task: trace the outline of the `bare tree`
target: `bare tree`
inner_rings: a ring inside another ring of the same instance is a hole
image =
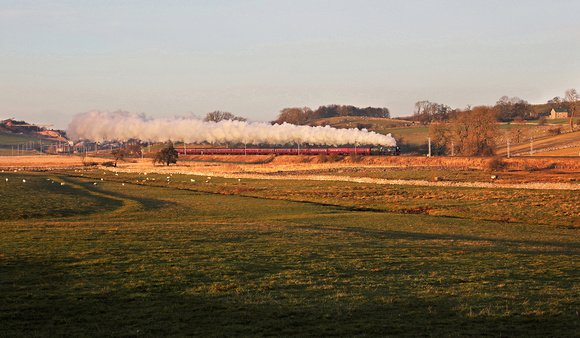
[[[285,108],[281,110],[277,120],[272,122],[278,124],[287,123],[291,124],[300,125],[304,124],[312,117],[313,113],[311,109],[307,107],[300,108],[294,107],[296,108]]]
[[[448,144],[451,138],[451,132],[450,127],[447,123],[439,122],[431,123],[429,127],[429,138],[430,136],[432,150],[435,155],[443,155],[447,152],[448,148]]]
[[[425,101],[419,101],[415,103],[415,108],[414,115],[420,123],[427,124],[436,121],[445,121],[449,118],[449,114],[451,110],[449,106],[442,104],[437,103],[424,100]]]
[[[142,153],[142,150],[143,146],[141,143],[141,141],[135,141],[137,142],[133,142],[127,145],[125,151],[125,156],[133,155],[137,157],[140,157]]]
[[[547,103],[550,107],[552,109],[558,109],[563,108],[563,101],[561,97],[557,96],[552,99],[548,100]]]
[[[497,116],[498,120],[505,122],[511,121],[518,117],[524,119],[530,116],[532,111],[531,106],[528,102],[517,97],[510,98],[507,96],[502,96],[496,103],[496,104],[493,108]]]
[[[452,123],[452,128],[453,138],[460,154],[468,156],[494,156],[496,147],[495,138],[498,129],[496,113],[489,107],[485,106],[478,106],[455,114]]]
[[[507,127],[509,127],[508,131],[511,138],[516,142],[514,143],[519,143],[524,135],[524,131],[527,127],[527,125],[524,120],[521,116],[517,116],[514,119],[512,124]]]
[[[114,167],[117,167],[117,163],[120,159],[122,161],[125,157],[127,154],[126,149],[124,148],[119,148],[111,151],[112,156],[115,158]]]
[[[223,120],[245,121],[248,120],[245,118],[236,116],[233,114],[229,112],[215,111],[208,113],[204,119],[205,122],[219,122]]]
[[[571,132],[575,131],[574,130],[574,126],[573,121],[575,114],[576,109],[580,100],[580,96],[576,90],[577,89],[568,89],[565,93],[564,102],[566,103],[569,114],[569,123]]]

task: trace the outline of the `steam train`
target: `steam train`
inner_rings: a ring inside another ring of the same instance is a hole
[[[353,154],[364,155],[377,155],[396,156],[400,155],[400,149],[397,145],[390,147],[336,147],[314,148],[179,148],[175,148],[179,154],[190,155],[267,155],[271,154],[278,155],[315,155],[326,154],[349,155]]]

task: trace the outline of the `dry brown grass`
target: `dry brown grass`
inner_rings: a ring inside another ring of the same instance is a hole
[[[54,168],[73,167],[84,167],[85,163],[92,162],[99,164],[112,160],[106,158],[88,157],[86,158],[78,156],[47,155],[46,155],[37,155],[33,156],[0,156],[0,168],[5,169],[25,169],[29,170]]]
[[[136,172],[180,173],[218,176],[225,175],[267,175],[287,173],[309,175],[313,172],[342,170],[378,170],[393,168],[415,170],[489,170],[490,158],[478,157],[394,157],[362,156],[355,162],[347,156],[335,162],[324,161],[318,156],[304,156],[195,156],[195,161],[180,161],[176,164],[169,166],[154,165],[150,159],[132,159],[126,162],[119,162],[117,168],[108,168],[114,170]],[[580,169],[580,158],[534,157],[518,157],[509,159],[502,158],[501,183],[550,182],[569,182],[578,180],[577,174]],[[75,156],[41,156],[10,156],[0,157],[0,169],[16,169],[39,170],[85,167],[84,162],[96,162],[102,165],[111,159],[90,157],[86,159]]]

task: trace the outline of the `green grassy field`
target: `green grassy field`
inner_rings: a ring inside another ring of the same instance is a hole
[[[96,170],[60,172],[0,172],[0,331],[3,336],[168,336],[185,335],[208,336],[340,336],[575,336],[580,323],[579,310],[580,241],[577,228],[579,192],[463,189],[368,185],[342,182],[264,181],[211,178],[180,175],[124,174]],[[554,210],[545,210],[549,200]]]
[[[14,134],[10,133],[0,132],[0,146],[8,147],[13,146],[15,147],[20,144],[29,143],[34,142],[34,143],[38,144],[40,138],[26,135]]]

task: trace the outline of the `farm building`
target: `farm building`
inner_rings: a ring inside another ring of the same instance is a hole
[[[566,109],[562,109],[558,108],[559,109],[552,109],[551,112],[550,117],[551,119],[555,119],[568,118],[568,112]]]

